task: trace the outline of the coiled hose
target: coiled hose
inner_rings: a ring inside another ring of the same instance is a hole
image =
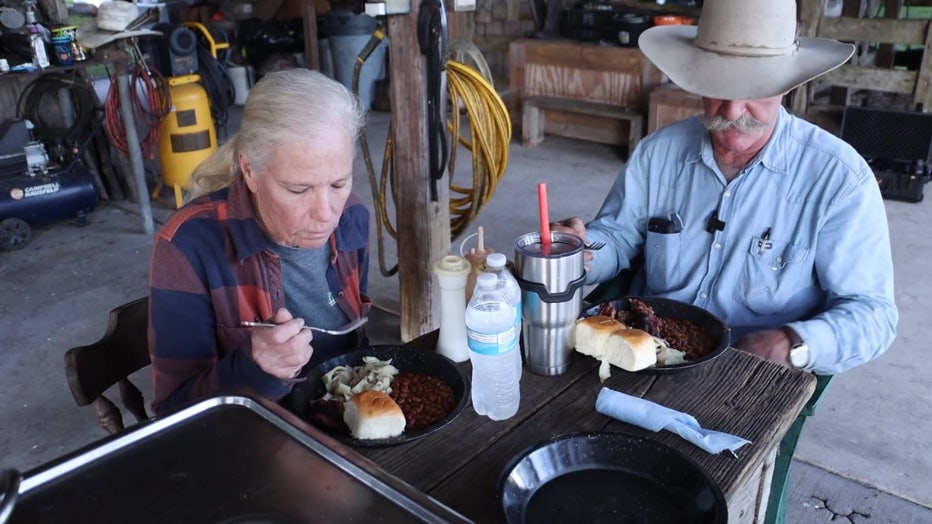
[[[472,155],[472,186],[454,184],[457,147],[451,147],[447,168],[450,190],[451,240],[462,234],[493,196],[498,183],[504,175],[508,162],[511,127],[510,115],[503,101],[490,82],[475,69],[460,62],[447,60],[447,82],[450,107],[454,108],[446,125],[452,139],[449,143],[463,145]],[[378,180],[364,130],[360,137],[361,147],[369,178],[373,199],[377,230],[379,268],[383,276],[393,276],[397,271],[397,263],[391,268],[386,267],[384,252],[384,230],[393,238],[398,238],[389,216],[388,195],[390,190],[392,204],[396,204],[396,189],[391,171],[392,141],[392,126],[391,122]],[[375,45],[367,45],[359,55],[354,72],[354,91],[358,92],[358,76],[365,59],[382,39],[381,29],[377,29],[369,44],[375,41]],[[462,132],[464,114],[469,127],[466,133]]]
[[[156,69],[148,67],[143,60],[136,60],[130,72],[130,88],[131,102],[135,113],[146,128],[145,136],[141,140],[141,148],[144,156],[150,160],[154,158],[162,122],[171,110],[171,99],[169,87],[165,78]],[[121,103],[114,76],[111,74],[111,84],[105,104],[106,131],[110,141],[122,154],[127,154],[128,148],[125,138],[125,127],[120,107]]]
[[[30,83],[22,92],[17,102],[17,110],[19,118],[26,118],[32,122],[38,135],[47,140],[64,141],[80,141],[86,138],[95,120],[95,110],[97,103],[97,96],[93,88],[85,78],[71,74],[57,73],[45,73]],[[44,109],[43,99],[49,97],[58,102],[59,92],[63,88],[68,90],[74,112],[74,122],[70,125],[62,125],[60,113],[51,119],[47,118],[52,113]]]

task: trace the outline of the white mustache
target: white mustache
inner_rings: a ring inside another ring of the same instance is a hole
[[[769,124],[754,118],[747,114],[745,114],[735,120],[729,120],[720,116],[711,117],[702,116],[702,122],[708,131],[713,132],[734,129],[740,132],[747,133],[758,131],[766,128]]]

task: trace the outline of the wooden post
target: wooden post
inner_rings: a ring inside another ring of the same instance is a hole
[[[798,4],[798,9],[797,18],[799,19],[798,36],[803,37],[816,37],[819,23],[825,11],[826,0],[800,0]],[[809,89],[808,84],[804,84],[796,88],[791,105],[793,112],[801,116],[805,115],[808,105]]]
[[[318,42],[317,21],[315,0],[304,0],[303,24],[305,44],[305,63],[307,68],[313,70],[320,70],[320,59]]]
[[[439,326],[439,294],[432,271],[432,263],[450,252],[449,182],[446,177],[438,182],[438,202],[430,202],[428,133],[427,126],[427,66],[425,58],[421,53],[417,37],[418,1],[412,1],[411,12],[406,15],[393,15],[388,17],[390,65],[393,151],[392,166],[397,185],[398,272],[400,289],[401,338],[404,343]],[[444,103],[442,114],[446,114]]]

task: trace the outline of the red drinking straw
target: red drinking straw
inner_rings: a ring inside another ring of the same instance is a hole
[[[538,183],[539,208],[541,232],[542,253],[549,254],[551,247],[551,233],[549,223],[549,208],[547,192],[547,187],[545,183]]]

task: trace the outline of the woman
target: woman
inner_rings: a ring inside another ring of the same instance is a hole
[[[267,74],[250,92],[239,131],[193,172],[191,201],[173,215],[156,237],[151,265],[149,343],[153,369],[154,413],[221,392],[247,390],[276,401],[286,395],[302,369],[360,344],[362,331],[335,338],[305,330],[301,326],[336,327],[367,314],[371,303],[365,294],[367,283],[369,212],[351,193],[355,141],[366,118],[356,98],[340,84],[316,72],[300,68]],[[270,328],[243,328],[242,321],[267,321],[278,325]]]

